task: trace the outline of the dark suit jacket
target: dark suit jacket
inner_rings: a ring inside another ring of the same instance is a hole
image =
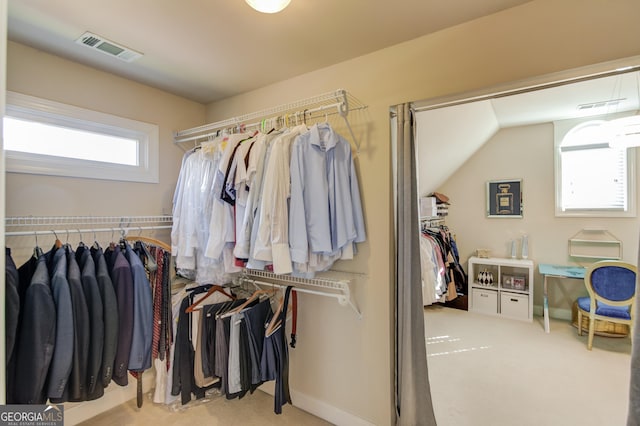
[[[37,262],[36,269],[29,285],[25,291],[24,300],[24,313],[22,317],[15,350],[15,375],[17,379],[9,403],[24,404],[44,404],[47,399],[45,385],[45,380],[53,357],[56,335],[56,309],[52,295],[46,259],[42,256]]]
[[[108,253],[110,262],[113,266],[110,272],[111,277],[115,290],[117,300],[119,324],[117,352],[114,362],[113,381],[122,386],[128,385],[128,377],[127,372],[131,348],[133,334],[134,312],[134,305],[133,280],[130,265],[118,246],[106,250],[105,257]]]
[[[132,250],[131,246],[127,243],[125,255],[130,265],[132,273],[134,294],[134,311],[133,334],[128,369],[134,371],[143,371],[151,367],[151,348],[153,336],[153,301],[150,283],[147,277],[145,268],[137,254]]]
[[[95,243],[90,250],[96,267],[96,273],[97,283],[101,296],[103,307],[104,333],[104,341],[100,376],[103,387],[107,387],[111,381],[113,372],[113,367],[117,349],[119,320],[118,315],[118,306],[115,291],[111,280],[102,248]]]
[[[15,347],[17,347],[17,341],[20,323],[21,313],[21,307],[24,302],[19,295],[19,287],[20,279],[18,270],[16,269],[10,254],[10,249],[6,248],[6,302],[5,306],[6,312],[6,322],[7,326],[6,335],[6,402],[10,404],[14,401],[13,395],[15,383],[14,379],[15,375]],[[15,319],[15,327],[10,323],[12,315],[17,315]],[[10,283],[15,280],[15,295],[11,289],[14,285]],[[22,293],[23,300],[26,289]],[[11,271],[15,268],[15,273]]]
[[[47,396],[51,399],[62,399],[70,375],[73,359],[74,337],[74,322],[71,293],[67,276],[67,267],[66,256],[64,248],[54,248],[46,254],[51,280],[51,290],[56,310],[56,334],[54,351],[47,379]]]
[[[86,301],[89,315],[89,324],[90,334],[87,371],[85,382],[87,396],[87,400],[92,400],[101,397],[104,393],[100,372],[102,364],[104,337],[103,305],[97,281],[95,264],[88,247],[80,245],[76,252],[76,259],[81,270],[81,274],[82,286]]]
[[[67,279],[69,284],[71,295],[73,311],[74,337],[72,368],[63,399],[67,397],[67,401],[77,402],[86,400],[87,394],[86,383],[90,336],[90,320],[86,300],[82,286],[80,270],[71,246],[65,245],[64,249],[67,263]],[[51,400],[56,403],[65,402],[60,400]]]
[[[6,358],[7,365],[12,356],[14,349],[18,327],[18,323],[20,308],[20,300],[18,292],[19,280],[19,276],[17,268],[11,256],[11,250],[6,247],[5,274],[5,308]]]

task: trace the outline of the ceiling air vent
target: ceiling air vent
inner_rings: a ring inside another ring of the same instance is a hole
[[[577,106],[578,110],[593,110],[595,109],[600,110],[604,108],[609,108],[618,106],[619,103],[626,100],[626,98],[622,98],[616,99],[611,100],[603,101],[581,104]]]
[[[131,62],[143,56],[143,54],[108,40],[95,34],[88,32],[86,32],[75,41],[77,43],[117,58],[126,62]]]

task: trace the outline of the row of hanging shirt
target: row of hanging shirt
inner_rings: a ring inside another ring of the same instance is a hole
[[[204,143],[184,155],[174,196],[173,205],[172,249],[179,273],[200,283],[228,282],[229,275],[246,267],[253,269],[271,269],[276,273],[312,277],[315,272],[328,270],[337,259],[353,259],[356,243],[364,242],[366,238],[359,186],[349,142],[325,122],[309,127],[302,125],[265,133],[225,135]]]
[[[435,303],[449,301],[455,299],[458,295],[467,293],[467,277],[459,261],[459,255],[454,237],[446,225],[434,228],[422,227],[420,241],[420,254],[423,295],[423,305],[426,306]]]
[[[9,247],[6,251],[7,373],[7,402],[17,404],[43,404],[48,400],[53,403],[76,402],[100,398],[112,380],[121,387],[128,384],[127,370],[140,380],[140,374],[151,366],[152,356],[166,358],[172,338],[168,325],[171,320],[166,314],[170,292],[169,283],[170,253],[158,247],[148,247],[139,242],[132,246],[124,240],[103,250],[97,242],[90,247],[80,243],[75,252],[69,244],[63,244],[57,240],[53,248],[45,254],[37,246],[34,255],[19,267],[14,264]],[[144,267],[152,261],[153,272]]]

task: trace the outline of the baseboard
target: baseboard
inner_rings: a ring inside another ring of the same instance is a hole
[[[571,321],[572,317],[572,313],[571,309],[565,309],[549,307],[549,314],[550,318],[560,319],[562,320]],[[543,316],[543,307],[541,306],[535,305],[533,309],[534,315],[539,316]]]
[[[312,414],[332,424],[339,426],[374,426],[373,424],[359,417],[340,409],[325,402],[309,396],[303,393],[291,389],[290,392],[293,406]],[[259,389],[270,395],[274,395],[274,390],[273,383],[269,382],[262,385]]]
[[[104,396],[93,401],[88,401],[80,403],[68,403],[64,404],[64,424],[67,426],[78,424],[106,411],[116,407],[132,399],[136,398],[137,390],[137,385],[136,381],[133,377],[129,376],[129,384],[124,387],[119,386],[112,382],[105,390]],[[148,390],[155,386],[155,375],[149,370],[143,376],[143,388],[145,392],[144,398],[148,400],[147,395]]]

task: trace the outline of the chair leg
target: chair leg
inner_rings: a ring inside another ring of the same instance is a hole
[[[591,316],[590,316],[589,320],[588,341],[588,350],[592,350],[592,347],[595,329],[595,318]]]
[[[578,308],[577,317],[577,321],[578,335],[581,336],[582,336],[582,313]]]

